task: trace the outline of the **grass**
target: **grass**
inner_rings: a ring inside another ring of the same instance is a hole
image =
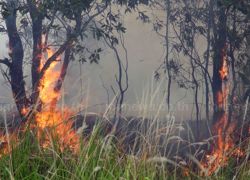
[[[107,137],[105,138],[98,135],[97,127],[88,141],[82,143],[79,154],[75,154],[66,150],[62,152],[57,147],[55,143],[51,148],[41,148],[34,135],[30,132],[26,133],[24,138],[21,142],[10,154],[3,156],[0,160],[0,175],[1,179],[164,179],[168,177],[167,179],[174,179],[174,175],[169,172],[163,167],[146,161],[130,155],[126,155],[116,148],[116,146],[111,142],[112,137]]]
[[[11,153],[5,155],[0,158],[0,180],[11,179],[32,179],[51,179],[55,180],[68,179],[85,180],[98,179],[111,180],[115,179],[120,180],[149,180],[153,179],[157,180],[194,179],[215,179],[222,180],[235,179],[250,180],[250,165],[249,161],[250,145],[249,145],[245,159],[238,160],[234,158],[230,159],[228,165],[209,177],[200,176],[200,170],[194,161],[174,157],[172,153],[167,152],[163,155],[158,149],[160,145],[164,144],[168,149],[178,154],[183,143],[189,147],[195,147],[200,144],[194,145],[194,135],[188,130],[185,135],[186,139],[181,138],[181,131],[182,127],[169,116],[169,119],[165,118],[163,125],[159,117],[161,113],[161,106],[165,103],[163,98],[158,93],[160,88],[151,87],[143,93],[143,97],[139,100],[142,107],[137,115],[145,121],[147,116],[150,121],[147,127],[143,127],[139,126],[140,131],[137,139],[141,145],[139,149],[140,153],[131,154],[124,151],[127,144],[123,144],[126,140],[127,134],[126,133],[118,138],[110,134],[104,136],[102,130],[101,126],[96,125],[89,138],[82,137],[79,152],[73,153],[69,148],[61,151],[57,139],[61,137],[54,137],[51,139],[50,146],[45,148],[40,145],[33,131],[27,131],[20,135],[20,140],[18,144],[10,144]],[[161,100],[163,101],[155,108],[157,113],[151,113],[150,109]],[[186,129],[192,129],[188,125]],[[193,153],[198,155],[198,152]]]
[[[98,126],[96,126],[89,139],[82,139],[82,143],[79,151],[76,155],[69,150],[60,151],[55,138],[51,143],[51,147],[44,148],[40,146],[32,131],[28,131],[23,135],[22,140],[12,151],[11,153],[3,156],[0,160],[0,179],[59,179],[57,180],[66,179],[120,179],[148,180],[155,179],[205,179],[196,173],[188,170],[189,175],[185,176],[185,168],[165,157],[161,157],[153,154],[149,158],[145,158],[143,155],[137,156],[126,154],[114,144],[113,137],[109,136],[104,137],[100,135]],[[220,170],[217,174],[210,177],[206,177],[206,179],[220,179],[222,180],[233,179],[236,175],[237,179],[250,179],[249,163],[244,162],[236,167],[235,166],[237,160],[233,159],[229,162],[228,166]]]

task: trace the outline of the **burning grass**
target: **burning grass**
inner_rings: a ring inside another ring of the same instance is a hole
[[[29,126],[24,128],[18,133],[8,133],[8,127],[5,135],[1,135],[1,140],[0,148],[1,152],[0,165],[1,170],[0,175],[0,179],[113,179],[181,179],[185,178],[189,179],[204,178],[204,175],[209,175],[209,178],[222,178],[226,179],[239,178],[250,178],[249,166],[249,147],[248,138],[245,138],[237,144],[232,136],[237,129],[235,123],[228,123],[228,115],[224,112],[217,120],[213,127],[213,137],[202,142],[197,142],[195,136],[189,129],[194,129],[198,127],[190,128],[175,120],[166,118],[161,122],[158,116],[165,98],[160,97],[163,101],[160,105],[156,113],[149,115],[146,108],[142,108],[142,112],[139,112],[139,117],[123,118],[118,128],[113,131],[112,124],[105,124],[105,120],[110,123],[106,113],[102,116],[96,116],[96,122],[87,121],[87,116],[79,116],[81,121],[80,126],[73,130],[74,124],[71,120],[77,120],[71,117],[76,113],[68,108],[58,108],[56,105],[61,95],[55,89],[55,76],[59,76],[56,70],[57,62],[56,60],[53,65],[47,70],[43,78],[39,87],[41,103],[37,105],[42,108],[36,112],[30,121]],[[154,98],[158,94],[159,88],[152,88],[152,96],[146,93],[142,103],[150,107],[153,103]],[[218,92],[218,101],[221,108],[225,105],[227,93],[227,89]],[[226,81],[227,70],[221,71],[222,79]],[[209,146],[211,139],[215,140],[211,149]],[[85,123],[87,123],[87,138],[82,131],[86,131]],[[26,114],[30,110],[24,109],[23,113]],[[234,157],[235,153],[243,155]],[[50,50],[46,50],[49,58]],[[224,69],[227,64],[223,64]],[[244,148],[244,152],[240,150]]]
[[[88,139],[82,139],[77,155],[69,149],[71,148],[61,150],[60,145],[59,137],[53,137],[49,146],[42,146],[32,131],[27,131],[22,135],[22,140],[10,153],[3,156],[0,160],[0,178],[3,179],[85,179],[169,179],[203,179],[204,177],[199,177],[199,172],[193,169],[195,163],[191,161],[186,161],[180,157],[167,156],[163,156],[156,150],[154,145],[150,146],[149,144],[141,149],[141,152],[136,155],[125,153],[120,146],[117,146],[114,136],[110,134],[105,136],[101,132],[101,126],[96,125],[90,135]],[[239,160],[228,157],[228,165],[216,173],[206,179],[231,179],[234,177],[237,179],[246,179],[250,178],[249,170],[250,166],[248,162],[249,150],[246,158]],[[151,152],[150,156],[147,154],[149,149]],[[10,143],[10,148],[15,145]],[[168,140],[170,145],[170,140],[173,136]]]

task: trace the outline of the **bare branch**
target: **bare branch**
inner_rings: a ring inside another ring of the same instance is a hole
[[[202,64],[199,60],[199,63],[196,58],[192,57],[194,56],[190,54],[188,50],[184,44],[184,42],[182,41],[180,36],[174,26],[172,26],[175,33],[178,39],[182,45],[182,46],[185,50],[186,51],[188,56],[193,60],[194,60],[194,61],[198,66],[202,68],[202,69],[207,75],[211,84],[212,84],[212,79],[208,71]],[[197,56],[198,58],[200,57],[198,56]]]
[[[2,59],[0,59],[0,64],[3,64],[7,66],[8,67],[9,67],[11,66],[11,62],[6,58]]]
[[[106,5],[104,8],[93,15],[89,17],[89,19],[85,22],[80,30],[79,29],[75,29],[75,33],[72,33],[71,37],[68,38],[64,44],[60,46],[60,48],[48,59],[40,72],[40,78],[41,80],[44,75],[44,74],[49,67],[50,67],[51,63],[55,61],[69,46],[71,46],[79,35],[81,33],[85,31],[89,23],[97,16],[103,12],[107,7]]]

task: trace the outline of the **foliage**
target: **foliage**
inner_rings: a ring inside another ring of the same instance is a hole
[[[204,1],[197,3],[190,1],[182,1],[184,0],[174,1],[170,1],[169,24],[166,24],[166,21],[158,18],[157,17],[153,23],[154,29],[162,38],[167,38],[164,33],[166,27],[169,27],[170,31],[170,40],[168,45],[170,49],[169,56],[169,61],[168,66],[162,65],[156,74],[159,78],[161,68],[166,73],[168,68],[173,75],[173,77],[180,87],[193,89],[196,86],[195,81],[192,77],[192,71],[194,71],[196,81],[200,88],[204,82],[205,77],[206,75],[208,80],[211,84],[213,73],[208,70],[208,66],[212,68],[215,57],[214,57],[216,49],[216,40],[218,36],[219,20],[219,15],[221,8],[226,8],[227,24],[227,40],[229,44],[228,49],[229,64],[234,60],[236,61],[231,64],[235,67],[235,71],[238,73],[246,62],[246,38],[249,33],[249,3],[246,1],[223,0],[219,1]],[[166,5],[164,1],[159,7],[159,2],[156,7],[166,11]],[[204,45],[205,49],[200,47]]]

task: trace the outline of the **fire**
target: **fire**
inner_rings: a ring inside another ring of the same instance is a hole
[[[0,133],[0,159],[4,154],[8,154],[10,153],[12,149],[11,148],[16,146],[17,144],[18,143],[13,143],[10,145],[11,142],[17,142],[18,137],[16,133],[10,134],[4,134],[4,135]]]
[[[56,71],[56,67],[60,59],[58,58],[56,61],[52,62],[48,70],[46,71],[38,89],[39,91],[39,97],[44,104],[48,104],[49,103],[54,99],[56,98],[56,99],[60,97],[60,93],[54,91],[54,87],[56,82],[59,77],[60,73],[57,69]],[[48,49],[46,50],[47,58],[43,56],[42,60],[44,63],[47,61],[45,60],[53,55],[53,51],[52,49]],[[42,63],[40,69],[41,70],[43,66],[43,64]]]
[[[52,141],[53,138],[56,138],[58,144],[61,151],[67,149],[73,152],[78,152],[79,148],[80,137],[72,129],[72,122],[68,120],[71,118],[74,112],[68,108],[58,108],[56,105],[61,96],[60,92],[57,90],[55,90],[55,87],[60,75],[59,68],[60,57],[54,61],[46,71],[42,79],[41,80],[38,88],[39,92],[39,98],[41,102],[39,105],[39,110],[34,114],[35,122],[31,126],[31,130],[35,130],[37,133],[37,137],[41,146],[45,148],[51,147],[53,142]],[[12,147],[14,147],[19,143],[17,132],[3,135],[0,134],[0,158],[3,154],[7,154],[11,152]],[[53,55],[54,51],[50,48],[46,48],[46,49],[43,53],[41,65],[39,69],[41,70],[45,62]],[[23,108],[21,112],[24,116],[31,110],[28,108]],[[10,142],[14,142],[14,146],[10,146]]]
[[[6,154],[10,152],[9,148],[7,146],[7,141],[8,143],[6,136],[4,135],[5,136],[1,136],[0,139],[0,151],[1,149],[0,153],[0,157],[4,154]]]
[[[226,51],[227,47],[226,45],[222,51],[222,65],[219,71],[220,77],[222,81],[225,80],[227,80],[229,74],[229,70],[227,60],[227,56]]]
[[[23,108],[21,111],[22,115],[24,115],[29,111],[25,108]]]
[[[43,147],[48,147],[50,144],[50,137],[51,135],[58,138],[58,142],[61,150],[66,148],[70,148],[73,152],[77,150],[79,145],[79,138],[71,128],[71,122],[67,121],[74,113],[68,108],[60,109],[56,107],[56,103],[60,98],[60,92],[53,90],[60,75],[60,73],[57,69],[60,59],[59,57],[57,60],[53,62],[45,73],[43,78],[39,86],[39,97],[41,101],[42,106],[41,111],[38,111],[35,116],[36,123],[36,127],[38,127],[38,137]],[[46,49],[45,55],[42,59],[45,64],[47,58],[51,57],[54,53],[52,49]],[[42,64],[40,68],[42,68]],[[49,132],[49,134],[45,133]]]
[[[234,141],[232,136],[236,126],[236,123],[233,122],[231,123],[228,122],[228,117],[226,113],[222,111],[222,114],[218,118],[218,122],[214,125],[213,129],[213,133],[217,136],[216,137],[215,143],[212,150],[210,154],[206,155],[206,162],[204,163],[204,167],[208,170],[207,175],[211,175],[213,173],[221,167],[227,166],[227,162],[230,156],[230,155],[234,155],[239,154],[236,152],[240,152],[240,149],[233,149],[234,147]],[[229,126],[229,127],[226,126],[230,125]]]
[[[216,92],[217,103],[220,111],[216,114],[215,118],[216,122],[213,127],[213,133],[215,136],[215,142],[213,146],[210,154],[206,155],[205,161],[201,163],[207,171],[205,175],[210,175],[212,174],[222,167],[226,166],[230,156],[242,156],[244,155],[243,151],[239,148],[235,148],[235,143],[233,137],[234,132],[236,128],[237,123],[235,121],[229,122],[227,111],[227,101],[229,93],[229,88],[227,80],[229,75],[229,70],[226,51],[226,45],[222,52],[221,57],[222,63],[221,67],[219,71],[220,78],[222,82],[222,87],[220,91]]]

